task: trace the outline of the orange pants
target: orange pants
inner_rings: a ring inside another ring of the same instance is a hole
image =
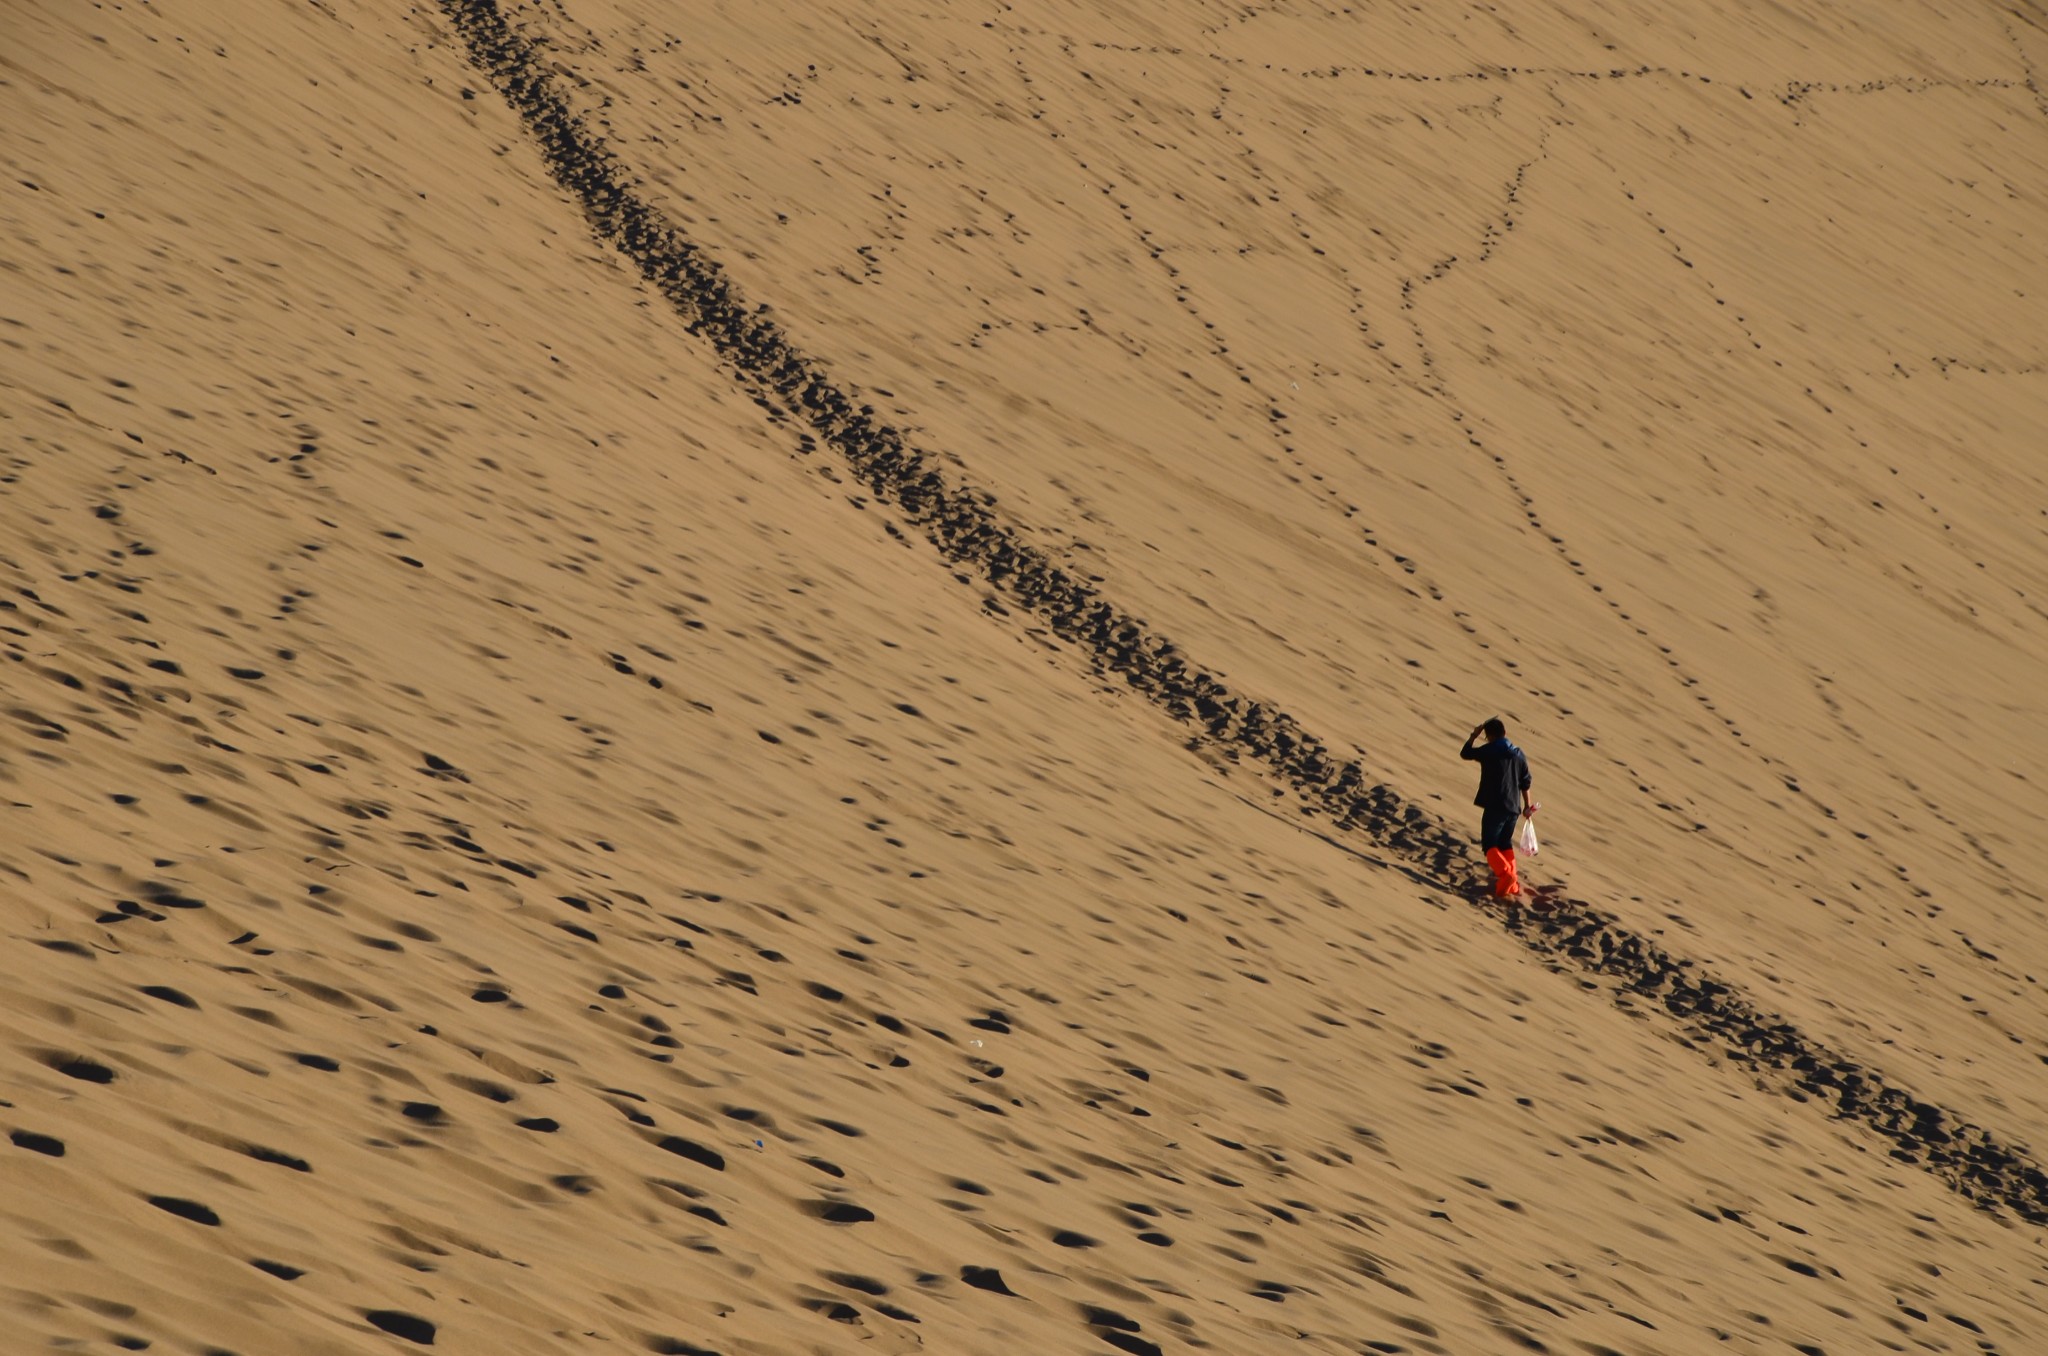
[[[1515,851],[1511,848],[1489,848],[1486,852],[1486,859],[1494,877],[1493,895],[1497,898],[1518,898],[1522,893],[1518,878]]]

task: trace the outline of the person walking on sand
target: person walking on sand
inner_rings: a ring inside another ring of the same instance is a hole
[[[1517,822],[1526,807],[1533,815],[1534,805],[1527,799],[1532,780],[1525,754],[1507,738],[1505,723],[1496,716],[1473,728],[1460,751],[1461,759],[1480,763],[1480,783],[1474,803],[1482,809],[1481,841],[1493,878],[1493,895],[1497,898],[1518,898],[1523,894],[1518,877],[1514,844]],[[1484,735],[1485,744],[1475,743]]]

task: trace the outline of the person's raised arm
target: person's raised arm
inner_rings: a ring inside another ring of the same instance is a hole
[[[1474,749],[1473,744],[1485,730],[1484,723],[1474,728],[1468,735],[1460,751],[1460,758],[1466,760],[1477,760],[1480,756],[1478,751]]]

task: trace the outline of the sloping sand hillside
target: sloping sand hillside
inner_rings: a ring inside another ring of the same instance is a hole
[[[2047,801],[2048,15],[2014,6],[850,4],[127,2],[0,13],[0,1122],[0,1351],[693,1353],[2042,1351],[2048,1214],[2048,946],[2035,846]],[[1535,761],[1554,915],[1479,900],[1463,731],[1498,711]]]

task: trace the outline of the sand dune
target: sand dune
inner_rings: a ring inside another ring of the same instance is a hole
[[[0,19],[0,367],[4,786],[0,1347],[262,1352],[478,1351],[2031,1351],[2041,1324],[2042,894],[2025,867],[2041,797],[2048,410],[2041,314],[2048,23],[2034,10],[1462,10],[1292,5],[953,7],[915,13],[772,4],[237,4],[196,11],[41,6]],[[1550,841],[1533,874],[1575,901],[1562,921],[1477,903],[1460,736],[1498,709],[1533,753]]]

